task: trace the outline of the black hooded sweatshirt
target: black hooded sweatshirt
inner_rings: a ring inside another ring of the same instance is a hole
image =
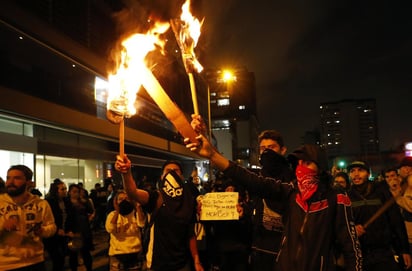
[[[336,243],[340,246],[345,259],[347,270],[356,271],[362,270],[360,245],[356,235],[350,205],[350,200],[345,194],[335,191],[327,184],[321,182],[316,192],[310,199],[309,210],[304,210],[296,201],[297,190],[292,183],[283,183],[282,181],[257,175],[232,162],[224,172],[224,174],[243,185],[252,192],[264,197],[284,202],[288,207],[283,214],[286,220],[285,229],[285,235],[283,239],[281,249],[277,258],[279,270],[297,271],[334,270],[334,250]]]

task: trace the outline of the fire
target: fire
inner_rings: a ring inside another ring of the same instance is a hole
[[[196,47],[199,38],[201,33],[201,27],[203,23],[203,19],[202,22],[201,22],[191,14],[190,9],[190,0],[188,0],[183,4],[182,9],[181,20],[185,22],[188,26],[188,30],[194,42],[194,47]]]
[[[204,69],[197,59],[194,50],[197,44],[200,35],[200,31],[203,21],[201,22],[193,16],[190,11],[190,0],[187,0],[182,7],[182,13],[180,19],[172,19],[170,22],[177,41],[179,45],[181,52],[186,72],[188,74],[191,92],[194,111],[195,114],[199,114],[195,82],[193,74],[194,71],[200,72]]]
[[[201,33],[201,28],[204,20],[200,21],[191,14],[190,9],[190,0],[187,0],[182,6],[182,11],[180,19],[171,20],[171,25],[182,53],[184,64],[187,72],[190,73],[193,69],[200,73],[204,69],[197,59],[194,50],[196,46]]]
[[[150,30],[145,34],[137,33],[128,37],[121,42],[122,48],[118,56],[119,64],[116,71],[108,75],[108,86],[107,109],[112,111],[119,115],[128,118],[135,114],[136,112],[135,104],[136,96],[144,80],[145,80],[144,75],[147,69],[145,59],[148,53],[156,49],[156,45],[163,47],[164,43],[159,37],[159,35],[167,31],[169,27],[169,23],[158,23]]]
[[[159,47],[163,49],[164,41],[160,40],[160,35],[166,32],[170,28],[170,23],[156,23],[153,28],[145,34],[137,33],[128,37],[121,42],[122,49],[117,56],[117,69],[108,75],[107,94],[107,115],[108,120],[119,125],[119,149],[120,155],[124,154],[124,139],[125,126],[124,119],[129,118],[136,113],[135,103],[137,94],[141,86],[143,86],[165,115],[174,125],[184,138],[189,138],[192,142],[196,142],[196,134],[180,109],[173,102],[164,90],[156,78],[148,67],[145,60],[149,52],[154,50]],[[190,40],[191,51],[190,55],[192,64],[197,62],[193,52],[194,42],[190,35],[184,32],[185,41]],[[194,85],[193,75],[191,78],[191,86]]]

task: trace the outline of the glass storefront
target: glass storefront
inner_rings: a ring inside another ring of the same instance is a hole
[[[113,163],[118,150],[118,144],[104,139],[82,134],[75,131],[70,131],[37,123],[32,123],[28,120],[15,118],[5,115],[0,115],[0,160],[0,175],[5,181],[7,170],[11,165],[24,164],[33,170],[35,186],[45,197],[54,179],[59,178],[68,185],[75,183],[81,183],[89,191],[94,188],[95,184],[100,183],[103,187],[105,178],[111,178],[116,186],[121,186],[121,175],[114,170]],[[142,180],[146,180],[154,184],[161,174],[160,169],[165,160],[180,160],[171,154],[157,152],[139,147],[128,145],[127,149],[129,158],[134,162],[132,172],[138,185],[142,185]],[[187,161],[181,160],[187,179],[190,175],[192,168],[196,166],[203,181],[207,181],[209,177],[208,171],[209,167],[207,161]]]
[[[22,164],[27,166],[33,170],[34,174],[34,181],[36,186],[44,196],[48,192],[50,185],[54,179],[59,178],[68,185],[75,183],[83,183],[84,187],[88,190],[92,189],[97,182],[103,184],[104,178],[111,178],[113,174],[111,162],[97,159],[83,159],[64,156],[64,149],[60,148],[61,155],[38,154],[39,138],[35,138],[35,133],[39,137],[46,137],[52,142],[56,142],[64,140],[66,144],[70,144],[68,138],[73,137],[75,142],[79,142],[78,135],[43,127],[20,120],[16,120],[0,117],[0,162],[0,177],[6,180],[7,171],[10,166],[18,164]],[[89,139],[89,143],[94,139]],[[58,150],[53,152],[59,153]],[[80,153],[79,156],[85,155]],[[72,149],[76,149],[73,145]]]

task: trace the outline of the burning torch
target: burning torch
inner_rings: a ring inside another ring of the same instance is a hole
[[[189,78],[190,87],[191,91],[194,111],[195,114],[199,114],[197,99],[196,88],[195,82],[193,74],[195,71],[200,73],[203,69],[202,65],[198,61],[194,52],[194,48],[196,47],[200,34],[200,29],[202,25],[203,19],[201,22],[190,14],[190,0],[187,0],[182,7],[182,13],[180,19],[174,19],[170,20],[170,24],[175,35],[178,44],[181,51],[183,61],[186,72]]]
[[[130,117],[136,113],[135,102],[138,91],[142,85],[169,120],[185,138],[190,138],[191,142],[196,142],[196,134],[183,113],[170,98],[160,84],[149,68],[146,66],[145,59],[148,53],[156,48],[155,44],[161,43],[158,37],[159,34],[163,33],[169,28],[169,24],[161,24],[145,34],[138,33],[130,36],[121,42],[123,48],[119,55],[119,66],[115,73],[109,75],[108,80],[107,118],[113,123],[120,124],[119,133],[119,143],[120,155],[124,155],[124,119]]]
[[[109,121],[115,124],[119,124],[119,153],[122,157],[124,154],[124,140],[125,118],[129,118],[132,114],[127,110],[127,99],[125,96],[121,96],[116,99],[112,100],[111,102],[107,104],[107,109],[106,116]]]

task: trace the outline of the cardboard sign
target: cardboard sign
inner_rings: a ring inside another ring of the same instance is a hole
[[[238,198],[238,192],[211,192],[213,193],[208,193],[203,196],[201,205],[201,209],[200,220],[239,220],[239,214],[237,210]]]

